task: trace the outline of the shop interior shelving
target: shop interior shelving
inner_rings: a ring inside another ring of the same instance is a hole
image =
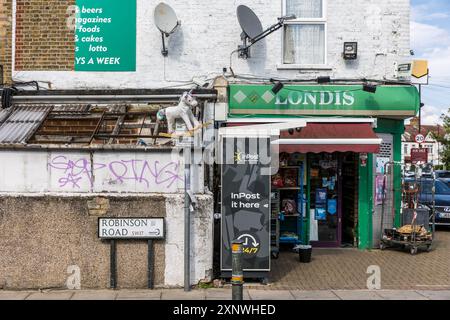
[[[304,180],[305,174],[304,161],[299,166],[284,166],[280,167],[280,172],[282,173],[286,170],[297,170],[297,187],[283,187],[277,188],[273,187],[273,191],[278,193],[279,200],[276,205],[279,212],[278,220],[279,218],[279,243],[282,244],[295,244],[294,245],[302,243],[302,236],[304,209],[306,202],[304,195],[306,190]],[[283,199],[291,199],[296,201],[297,213],[295,214],[284,214],[282,206]]]

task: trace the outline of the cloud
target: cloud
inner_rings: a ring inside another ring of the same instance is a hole
[[[448,6],[441,1],[435,1],[429,0],[425,2],[427,3],[416,4],[411,7],[411,20],[418,22],[432,22],[438,20],[444,20],[450,17],[450,11],[448,10]],[[417,3],[417,1],[414,2]]]
[[[411,19],[411,47],[416,53],[415,59],[425,59],[429,61],[430,75],[430,86],[424,86],[422,98],[425,106],[422,110],[422,123],[431,125],[441,123],[441,117],[442,113],[446,113],[450,105],[450,90],[444,87],[450,87],[450,28],[447,20],[450,16],[449,11],[449,7],[441,1],[435,1],[432,0],[412,6]]]
[[[431,81],[433,81],[433,77],[439,78],[442,77],[450,77],[450,46],[442,48],[435,48],[430,50],[422,56],[429,60],[430,73],[431,77]],[[450,86],[450,83],[447,85]]]
[[[443,112],[442,108],[427,105],[422,108],[422,124],[429,125],[435,125],[439,123],[440,124],[442,123],[441,116],[442,112]]]
[[[433,25],[412,21],[411,24],[411,46],[413,50],[426,53],[432,51],[437,48],[441,48],[443,47],[450,46],[450,33],[449,31]]]
[[[438,20],[444,20],[449,18],[450,17],[450,13],[446,12],[437,12],[425,14],[422,12],[416,12],[419,10],[413,10],[411,16],[413,21],[420,22],[432,22]]]

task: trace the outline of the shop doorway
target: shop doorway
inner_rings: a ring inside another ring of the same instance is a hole
[[[345,153],[342,157],[342,232],[342,239],[341,246],[346,247],[358,247],[358,207],[359,165],[358,167],[359,159],[359,154],[355,153]]]
[[[342,207],[341,202],[341,188],[342,190],[340,175],[340,157],[338,153],[321,153],[319,154],[310,154],[308,158],[309,165],[310,187],[310,240],[313,246],[318,247],[336,247],[340,246],[341,240],[341,227],[342,223],[341,212]]]
[[[308,158],[310,183],[310,240],[313,246],[318,247],[350,247],[357,246],[358,191],[358,153],[330,153],[310,154]]]

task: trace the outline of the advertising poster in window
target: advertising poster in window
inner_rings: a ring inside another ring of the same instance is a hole
[[[75,71],[136,71],[136,0],[130,0],[126,1],[118,0],[76,0],[75,13]]]
[[[385,179],[385,176],[383,175],[377,175],[375,179],[375,205],[382,205],[384,196],[383,187]]]
[[[271,180],[270,169],[270,137],[265,138],[224,138],[223,143],[222,185],[222,217],[221,230],[222,234],[221,257],[221,271],[231,271],[232,267],[231,247],[232,241],[238,239],[243,241],[243,263],[244,271],[270,271],[270,184]]]

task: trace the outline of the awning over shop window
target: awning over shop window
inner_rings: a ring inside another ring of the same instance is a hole
[[[275,143],[280,145],[280,152],[318,153],[325,152],[329,153],[338,152],[373,153],[379,153],[380,147],[382,141],[374,132],[370,123],[308,123],[306,127],[296,130],[290,132],[286,131],[281,132],[280,138]]]

